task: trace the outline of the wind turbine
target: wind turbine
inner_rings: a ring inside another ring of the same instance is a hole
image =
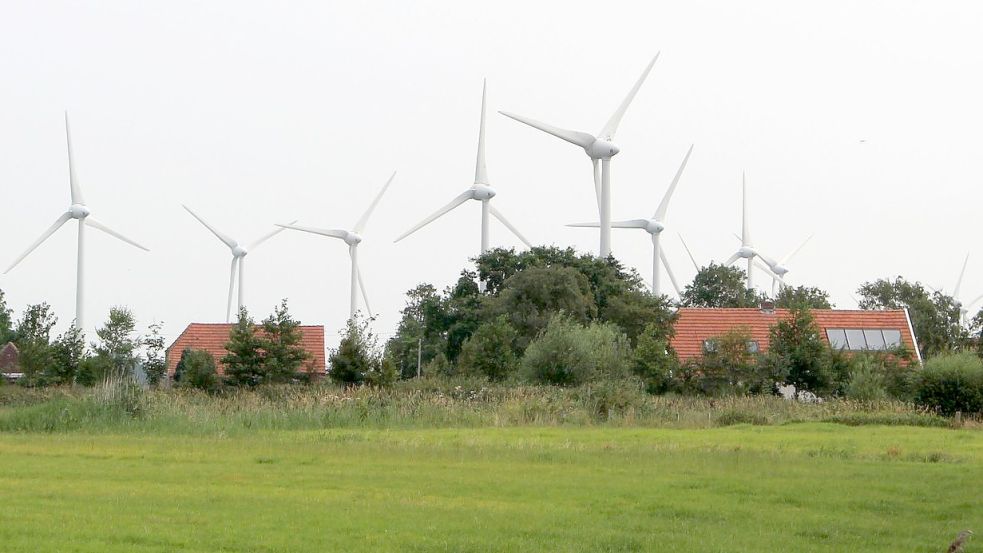
[[[787,266],[788,261],[794,256],[814,237],[810,235],[794,249],[783,257],[776,261],[769,257],[764,255],[758,255],[763,260],[767,267],[767,272],[771,273],[773,277],[772,294],[774,295],[776,285],[786,286],[787,285],[784,281],[784,277],[790,270]]]
[[[661,234],[665,227],[668,206],[673,193],[685,168],[693,148],[691,145],[656,211],[650,219],[639,219],[611,222],[611,228],[626,228],[641,229],[650,234],[653,246],[653,269],[652,286],[653,294],[657,296],[661,295],[659,265],[661,261],[678,295],[681,295],[681,291],[661,246],[660,240]],[[567,226],[576,227],[598,228],[599,223],[575,223]]]
[[[747,289],[753,289],[753,276],[752,271],[754,258],[760,256],[752,244],[749,227],[749,220],[747,194],[746,175],[742,173],[742,222],[741,247],[723,264],[730,266],[739,259],[747,259]]]
[[[611,254],[610,239],[611,222],[610,207],[610,166],[611,158],[619,153],[620,148],[612,142],[620,122],[632,101],[659,57],[658,52],[649,63],[626,97],[596,137],[588,133],[559,128],[536,120],[504,111],[499,112],[508,117],[552,135],[583,148],[592,161],[595,191],[599,211],[600,225],[600,240],[599,255],[604,258]]]
[[[983,299],[983,295],[981,295],[965,305],[960,300],[961,287],[968,263],[969,255],[968,253],[965,258],[961,271],[953,291],[953,297],[959,306],[961,319],[964,325],[969,323],[968,314],[970,308],[971,308]]]
[[[700,267],[687,244],[684,239],[681,233],[677,233],[677,234],[693,265],[697,273],[700,271]]]
[[[76,311],[74,324],[77,329],[84,329],[84,245],[85,227],[89,226],[145,251],[149,251],[147,248],[113,230],[91,217],[91,212],[83,199],[74,164],[68,116],[66,111],[65,116],[71,196],[71,206],[23,253],[6,269],[5,274],[10,271],[62,226],[71,219],[78,220],[76,298]]]
[[[483,83],[482,101],[474,184],[447,204],[396,238],[395,242],[398,242],[469,200],[481,201],[481,253],[485,253],[489,248],[489,214],[495,217],[528,247],[532,247],[531,243],[505,218],[503,214],[490,204],[491,199],[496,195],[496,191],[490,187],[485,158],[485,124],[486,102],[486,87]]]
[[[210,231],[231,250],[232,257],[227,305],[226,323],[230,322],[231,309],[233,294],[237,281],[237,268],[238,270],[238,290],[237,313],[244,307],[244,265],[246,254],[285,229],[281,228],[273,230],[252,243],[246,248],[242,247],[239,243],[215,228],[184,204],[181,206]]]
[[[372,314],[361,273],[358,264],[358,246],[363,240],[361,234],[365,229],[369,218],[393,180],[396,175],[395,171],[390,177],[366,210],[355,224],[352,230],[332,229],[323,229],[297,225],[293,224],[277,225],[283,228],[295,230],[343,240],[348,245],[351,264],[350,271],[350,316],[354,316],[357,310],[357,296],[360,289],[366,310],[371,317]]]

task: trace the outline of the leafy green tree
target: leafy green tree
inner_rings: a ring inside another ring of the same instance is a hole
[[[687,371],[682,371],[677,386],[681,385],[682,391],[696,392],[707,395],[736,394],[757,394],[769,390],[772,385],[767,368],[761,362],[759,353],[752,346],[754,342],[748,328],[743,326],[734,328],[708,341],[709,347],[700,360],[690,364]]]
[[[446,354],[450,362],[455,362],[460,353],[464,343],[478,327],[481,323],[482,315],[481,311],[482,301],[476,281],[476,274],[470,271],[463,271],[455,285],[447,290],[446,294],[447,298],[444,304],[446,316],[445,322],[446,348]]]
[[[45,377],[54,361],[54,357],[50,342],[51,330],[58,321],[47,302],[28,306],[17,323],[14,341],[19,351],[18,363],[23,374],[20,383],[29,386],[38,386],[46,384]]]
[[[265,372],[263,364],[262,341],[257,335],[256,325],[244,306],[239,312],[236,324],[231,328],[229,341],[224,345],[227,352],[220,360],[223,365],[226,383],[232,386],[256,386],[265,382]]]
[[[7,307],[4,291],[0,288],[0,348],[7,343],[14,340],[15,334],[12,319],[13,311]]]
[[[504,315],[481,325],[465,343],[458,361],[458,365],[460,372],[468,374],[478,374],[486,377],[494,381],[502,381],[513,375],[517,367],[517,361],[514,349],[514,343],[518,335]]]
[[[366,376],[366,383],[373,387],[384,388],[388,388],[394,385],[399,376],[399,374],[394,362],[390,358],[383,356],[378,362],[373,364]]]
[[[422,374],[422,367],[417,367],[418,355],[422,364],[426,364],[439,353],[446,351],[446,339],[443,333],[444,323],[448,319],[443,300],[435,287],[429,284],[421,284],[407,292],[407,302],[402,312],[402,316],[395,335],[386,343],[386,355],[393,360],[399,371],[402,378],[413,378],[419,370]]]
[[[633,347],[637,342],[638,338],[645,333],[655,333],[662,341],[667,343],[673,334],[673,327],[676,316],[671,302],[667,296],[656,296],[640,290],[629,290],[622,294],[611,297],[599,317],[600,321],[610,322],[618,325],[624,331]]]
[[[791,308],[803,306],[813,309],[832,309],[833,305],[830,302],[829,293],[819,288],[803,286],[794,287],[786,286],[782,286],[775,299],[775,307],[792,309]]]
[[[377,351],[377,339],[368,327],[368,323],[356,314],[348,321],[338,348],[332,351],[329,357],[330,368],[328,375],[334,382],[348,386],[360,385],[366,382],[372,372],[376,370],[379,359]]]
[[[599,379],[624,379],[628,374],[632,360],[632,353],[627,339],[617,326],[609,323],[592,323],[586,327],[561,313],[551,319],[543,332],[526,349],[521,366],[524,377],[534,383],[567,386],[575,386]]]
[[[221,382],[217,374],[217,369],[215,361],[211,354],[206,351],[187,348],[183,350],[175,372],[175,382],[178,387],[197,389],[212,393],[219,390]]]
[[[99,366],[102,372],[97,378],[102,379],[112,377],[118,378],[125,377],[132,377],[134,369],[139,360],[138,351],[141,342],[134,334],[136,322],[132,313],[128,308],[115,306],[111,308],[108,320],[95,332],[100,341],[92,344],[95,355],[99,360]]]
[[[881,279],[863,284],[858,291],[861,309],[898,309],[907,308],[923,359],[945,352],[960,350],[969,343],[968,334],[961,324],[960,306],[952,297],[938,292],[930,293],[918,282],[910,282],[899,276],[893,280]]]
[[[144,371],[146,375],[148,384],[154,387],[159,386],[166,376],[165,342],[161,332],[163,326],[163,322],[154,322],[149,327],[149,335],[142,340],[145,347],[144,366]]]
[[[764,298],[755,291],[746,287],[746,273],[738,268],[713,263],[700,269],[691,284],[687,285],[681,296],[681,305],[685,307],[724,308],[741,308],[758,307]]]
[[[796,306],[791,309],[790,318],[775,323],[770,332],[770,346],[767,361],[774,379],[782,380],[795,385],[797,389],[803,389],[822,395],[839,392],[848,375],[835,372],[829,362],[828,348],[823,340],[810,310],[806,307]]]
[[[50,366],[45,380],[54,384],[89,384],[87,377],[80,378],[83,366],[87,358],[85,339],[82,330],[72,325],[65,332],[58,336],[52,345],[53,362]]]
[[[649,393],[664,393],[668,388],[675,359],[661,325],[657,323],[649,323],[644,330],[637,338],[634,354],[633,372],[642,379]]]
[[[305,363],[311,360],[311,355],[301,346],[303,336],[300,329],[300,323],[290,316],[285,298],[271,315],[262,322],[262,335],[259,339],[259,346],[263,352],[263,369],[265,382],[276,383],[289,382],[295,379]]]
[[[492,317],[506,316],[510,324],[518,333],[517,342],[520,351],[542,331],[556,314],[564,313],[566,317],[580,324],[586,324],[597,317],[597,308],[586,277],[575,269],[568,267],[544,267],[534,266],[517,273],[507,279],[500,294],[488,302],[488,314]]]

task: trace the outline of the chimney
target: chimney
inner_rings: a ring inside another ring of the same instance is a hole
[[[761,312],[765,314],[775,314],[775,305],[773,301],[769,300],[765,300],[761,302],[760,307]]]

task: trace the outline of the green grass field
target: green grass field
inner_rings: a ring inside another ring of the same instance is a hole
[[[983,530],[983,432],[968,430],[805,423],[776,426],[735,426],[711,429],[551,428],[256,431],[252,433],[210,436],[85,433],[0,433],[0,551],[655,551],[705,552],[760,551],[942,551],[961,529]],[[965,551],[983,551],[979,535]]]

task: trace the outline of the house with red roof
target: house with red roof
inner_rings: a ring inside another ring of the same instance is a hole
[[[704,353],[713,349],[715,339],[733,330],[740,329],[750,335],[749,351],[765,353],[769,350],[770,329],[779,321],[790,318],[791,312],[787,309],[775,309],[766,304],[759,308],[679,308],[674,328],[675,333],[670,343],[681,362],[701,358]],[[915,355],[918,363],[922,361],[907,310],[852,310],[812,309],[812,313],[823,340],[833,348],[848,351],[871,351],[888,350],[901,347]]]
[[[218,374],[223,375],[225,368],[221,360],[227,353],[225,346],[229,340],[231,332],[235,324],[231,323],[191,323],[166,350],[166,364],[168,377],[172,378],[174,374],[182,353],[186,349],[203,350],[209,353],[215,361]],[[302,336],[301,345],[310,355],[312,360],[308,366],[318,374],[324,374],[326,370],[326,361],[324,331],[323,326],[303,326],[299,326]],[[262,330],[257,327],[257,333],[261,334]]]

